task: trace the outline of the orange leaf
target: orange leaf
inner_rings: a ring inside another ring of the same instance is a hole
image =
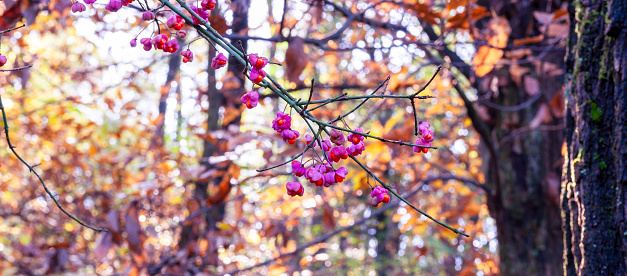
[[[492,71],[492,70],[498,61],[503,55],[503,51],[492,47],[504,48],[507,44],[507,41],[511,32],[511,28],[508,21],[503,17],[495,17],[488,22],[487,35],[486,35],[488,44],[492,46],[481,46],[473,58],[473,61],[476,67],[476,76],[481,77]]]
[[[413,8],[417,13],[418,16],[428,22],[432,24],[437,25],[439,20],[435,20],[441,18],[441,14],[437,12],[434,12],[429,5],[424,4],[417,2]]]
[[[544,39],[544,35],[540,35],[532,37],[528,37],[519,39],[515,39],[513,42],[514,45],[517,46],[535,43],[542,41]]]

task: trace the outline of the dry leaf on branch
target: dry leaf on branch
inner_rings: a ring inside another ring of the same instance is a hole
[[[304,43],[303,39],[299,37],[295,37],[290,40],[288,48],[286,52],[285,68],[286,73],[285,74],[288,80],[298,84],[303,84],[299,77],[300,75],[307,65],[308,61],[308,57],[304,50]]]

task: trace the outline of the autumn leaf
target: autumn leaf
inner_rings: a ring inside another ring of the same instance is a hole
[[[299,37],[294,37],[289,41],[289,45],[286,53],[285,66],[286,72],[285,74],[288,80],[298,84],[302,83],[299,77],[307,65],[308,61],[308,57],[305,53],[304,48],[304,40]]]
[[[473,58],[473,63],[475,64],[476,68],[475,74],[479,77],[484,76],[491,71],[503,55],[503,50],[497,48],[502,48],[506,46],[511,30],[509,23],[504,17],[493,17],[488,23],[488,27],[486,36],[487,38],[487,42],[489,46],[485,45],[481,46]]]

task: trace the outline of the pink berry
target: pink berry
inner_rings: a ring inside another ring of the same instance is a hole
[[[284,142],[288,142],[289,144],[293,144],[295,143],[295,139],[299,137],[299,132],[295,130],[287,129],[286,129],[281,132],[281,136],[284,141]]]
[[[205,10],[212,10],[214,9],[216,4],[216,0],[203,0],[201,3],[201,8]]]
[[[191,6],[192,11],[198,15],[201,18],[205,20],[207,20],[210,14],[207,10],[204,10],[199,8],[195,6]],[[202,22],[198,20],[195,16],[192,15],[193,23],[196,25],[198,25],[202,23]]]
[[[186,37],[186,31],[184,30],[179,30],[178,32],[177,30],[176,36],[180,39],[182,39]]]
[[[341,145],[346,141],[344,136],[342,132],[336,129],[332,129],[330,132],[330,140],[337,145]]]
[[[82,12],[86,10],[86,6],[83,4],[79,2],[75,2],[71,7],[72,12],[77,13],[78,13]]]
[[[264,57],[260,57],[256,54],[250,54],[249,57],[249,61],[250,61],[252,66],[257,69],[260,70],[268,64],[268,59]]]
[[[142,38],[141,40],[140,38],[140,43],[143,44],[143,49],[146,51],[150,51],[152,48],[152,43],[150,38]]]
[[[7,60],[8,60],[6,56],[0,54],[0,67],[4,66],[7,62]]]
[[[302,185],[298,182],[287,182],[286,184],[287,194],[293,197],[297,195],[301,197],[304,193],[304,189]]]
[[[181,54],[183,56],[182,61],[185,63],[193,61],[193,53],[189,50],[185,50],[187,51],[182,51]]]
[[[347,138],[351,143],[356,144],[357,144],[364,140],[364,136],[359,134],[354,133],[350,133],[347,137]],[[354,131],[358,132],[363,133],[363,130],[360,128],[356,128]]]
[[[174,52],[178,51],[179,47],[178,43],[176,39],[172,39],[168,41],[167,42],[164,47],[164,52],[174,53]]]
[[[265,77],[266,77],[267,73],[263,70],[253,67],[250,72],[250,80],[254,83],[258,83],[262,82]]]
[[[390,199],[388,192],[385,188],[378,186],[372,190],[371,195],[372,199],[371,200],[371,204],[373,207],[377,207],[381,202],[386,203],[388,203]]]
[[[112,0],[105,6],[105,10],[106,9],[111,12],[116,12],[120,10],[122,6],[122,3],[118,0]]]
[[[247,109],[251,109],[257,106],[258,104],[259,98],[259,94],[255,91],[251,91],[249,92],[248,92],[241,97],[241,102],[246,105]]]
[[[175,15],[171,17],[166,21],[166,25],[170,28],[172,28],[176,30],[180,30],[184,25],[185,23],[184,19],[180,16],[179,15]]]
[[[142,15],[142,19],[145,21],[149,21],[154,19],[155,18],[154,14],[150,11],[145,11]]]
[[[292,119],[290,115],[279,111],[276,118],[272,121],[272,126],[274,130],[278,132],[282,132],[282,131],[290,128]]]
[[[96,0],[84,0],[85,4],[92,4],[96,2]]]
[[[220,53],[217,56],[212,59],[212,63],[211,64],[212,68],[217,69],[224,67],[226,64],[228,59],[227,58],[224,54]]]
[[[154,37],[151,42],[157,49],[164,49],[165,46],[168,41],[168,37],[164,34],[159,34]]]

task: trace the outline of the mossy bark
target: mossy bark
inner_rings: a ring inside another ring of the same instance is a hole
[[[564,234],[564,270],[566,275],[627,275],[627,208],[625,204],[627,185],[627,33],[626,25],[627,1],[586,0],[573,2],[570,9],[572,21],[567,60],[567,79],[566,92],[567,114],[566,146],[567,152],[563,169],[561,196],[562,217]]]

